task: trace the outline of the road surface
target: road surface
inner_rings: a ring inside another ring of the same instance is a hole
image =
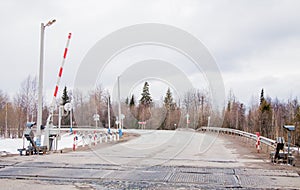
[[[185,130],[169,131],[130,130],[129,132],[141,134],[140,136],[124,143],[114,143],[109,145],[99,145],[87,151],[80,151],[56,154],[1,158],[0,165],[0,184],[5,189],[19,189],[23,188],[44,189],[58,188],[63,189],[172,189],[176,188],[185,189],[228,189],[232,188],[249,189],[273,188],[286,189],[300,189],[300,178],[297,172],[291,167],[287,166],[283,168],[274,167],[260,155],[252,151],[248,145],[230,137],[218,135],[214,133],[203,133]]]

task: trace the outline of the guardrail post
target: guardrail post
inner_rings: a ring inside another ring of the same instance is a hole
[[[85,135],[82,135],[82,147],[85,147],[85,143],[86,139],[85,141]]]
[[[95,130],[94,133],[94,144],[97,145],[97,135]]]
[[[89,136],[89,146],[91,149],[92,139],[92,134],[87,135]]]
[[[113,141],[116,141],[116,134],[114,132],[112,136],[113,136]]]
[[[119,141],[119,133],[117,133],[116,136],[116,140]]]
[[[74,134],[73,145],[73,151],[75,151],[77,147],[77,142],[78,138],[75,130],[73,133]]]
[[[260,151],[260,133],[258,132],[256,133],[257,137],[257,140],[256,145],[257,153],[261,152]]]
[[[102,142],[102,133],[100,133],[99,137],[100,145]]]

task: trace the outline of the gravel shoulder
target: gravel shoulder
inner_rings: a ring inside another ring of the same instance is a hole
[[[289,170],[296,171],[300,176],[300,163],[299,159],[298,160],[295,167],[289,165],[283,164],[275,164],[271,163],[271,161],[269,157],[269,151],[268,153],[265,147],[261,148],[263,149],[258,153],[255,146],[255,142],[250,140],[244,139],[240,137],[236,136],[228,135],[220,135],[220,138],[222,138],[229,142],[226,146],[231,148],[235,150],[235,154],[239,155],[238,156],[238,159],[243,161],[244,160],[246,164],[246,167],[253,168],[263,168],[273,170]],[[296,159],[299,158],[296,154]]]

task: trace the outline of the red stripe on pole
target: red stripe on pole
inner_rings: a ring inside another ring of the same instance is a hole
[[[57,96],[58,88],[57,84],[55,88],[54,97],[56,97]]]
[[[69,33],[68,38],[69,40],[71,37],[71,33]]]
[[[63,58],[65,59],[67,54],[68,48],[65,48],[65,50]]]
[[[61,66],[59,72],[59,77],[63,76],[62,75],[63,68]]]

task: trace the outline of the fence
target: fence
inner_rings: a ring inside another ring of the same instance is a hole
[[[74,151],[79,147],[83,147],[87,146],[89,147],[97,145],[97,144],[115,142],[120,140],[120,137],[118,132],[114,130],[109,131],[108,133],[107,129],[101,128],[96,129],[88,128],[73,128],[72,132],[71,133],[70,128],[53,128],[51,129],[50,130],[50,134],[54,134],[61,133],[61,135],[58,139],[57,137],[54,138],[52,147],[55,147],[55,150],[60,150],[66,148],[71,148],[71,146]]]
[[[235,135],[249,139],[250,139],[256,142],[257,140],[257,135],[255,134],[249,133],[247,132],[234,129],[227,128],[209,127],[201,127],[200,131],[201,130],[204,131],[215,132],[229,134]],[[262,145],[262,149],[266,149],[266,152],[269,152],[271,147],[272,150],[273,149],[276,147],[276,141],[272,139],[267,138],[262,136],[260,136],[260,141],[263,146]]]

